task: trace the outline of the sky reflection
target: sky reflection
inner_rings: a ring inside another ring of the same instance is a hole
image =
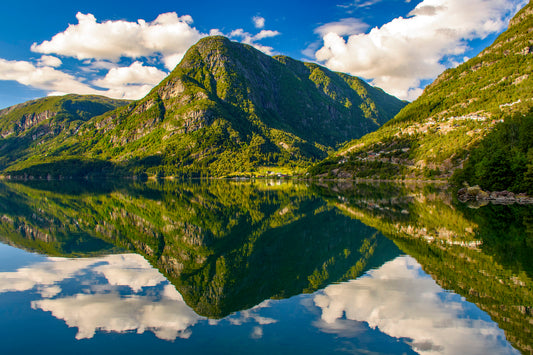
[[[445,291],[428,275],[424,273],[420,265],[411,256],[402,256],[386,263],[378,269],[372,270],[359,279],[329,286],[314,296],[314,304],[321,309],[320,319],[315,322],[315,326],[325,332],[335,334],[341,337],[355,337],[361,327],[361,322],[365,322],[372,328],[377,329],[393,337],[403,339],[412,346],[414,350],[422,354],[504,354],[517,353],[506,340],[504,332],[482,311],[456,294]]]
[[[326,349],[335,352],[410,353],[411,349],[422,354],[504,354],[517,353],[506,340],[504,333],[486,314],[460,296],[441,289],[411,256],[401,256],[368,273],[356,280],[333,285],[313,294],[305,294],[282,300],[266,300],[250,309],[234,313],[223,319],[215,320],[199,316],[185,303],[183,298],[173,285],[141,256],[136,254],[121,254],[98,257],[73,259],[36,256],[30,265],[16,267],[15,271],[0,272],[0,294],[25,292],[33,295],[29,302],[33,311],[48,312],[54,317],[65,322],[68,327],[77,329],[75,339],[93,339],[97,333],[152,333],[159,339],[167,341],[187,340],[191,348],[205,343],[206,336],[213,340],[209,345],[213,351],[225,343],[227,353],[231,353],[235,342],[249,349],[254,346],[266,353],[280,351],[279,346],[290,346],[292,351],[314,353],[322,353]]]
[[[64,320],[68,326],[78,328],[76,339],[92,338],[97,330],[120,333],[134,331],[140,334],[146,331],[152,331],[159,339],[172,340],[178,338],[188,338],[192,332],[188,329],[204,317],[199,316],[184,302],[182,297],[171,284],[139,254],[123,254],[92,258],[75,259],[61,258],[48,258],[44,261],[21,268],[13,272],[0,273],[0,293],[6,292],[34,290],[43,298],[31,302],[31,308],[51,312],[54,317]],[[72,295],[63,289],[68,280],[75,277],[83,277],[80,290]],[[157,292],[144,292],[144,288],[152,288],[158,286]]]

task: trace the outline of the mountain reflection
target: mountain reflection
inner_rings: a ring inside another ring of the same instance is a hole
[[[400,354],[410,348],[421,353],[512,352],[504,337],[524,353],[531,350],[532,271],[533,210],[529,207],[509,206],[486,206],[475,210],[454,203],[449,194],[435,187],[420,188],[397,185],[359,185],[309,186],[294,183],[209,181],[205,182],[157,182],[109,185],[35,182],[30,185],[0,183],[0,240],[9,245],[51,256],[39,264],[0,274],[0,293],[31,291],[41,296],[31,304],[34,309],[49,312],[78,330],[77,339],[91,338],[97,332],[151,332],[161,339],[172,340],[191,337],[191,329],[201,323],[215,325],[221,322],[237,325],[246,323],[253,328],[248,335],[250,339],[262,339],[266,328],[278,324],[279,318],[268,315],[272,303],[310,294],[321,315],[313,324],[326,334],[353,339],[379,333],[372,343],[387,352],[401,342]],[[69,280],[82,278],[79,289],[68,288]],[[506,333],[499,330],[490,318]]]
[[[59,189],[54,185],[38,182],[33,186],[10,184],[0,185],[0,213],[4,215],[0,223],[0,230],[4,243],[50,255],[69,256],[73,255],[88,256],[119,248],[140,254],[172,283],[186,302],[197,314],[211,318],[222,318],[233,312],[251,308],[268,299],[286,298],[303,293],[311,293],[331,283],[355,278],[370,268],[378,266],[398,255],[399,251],[393,243],[372,228],[345,216],[304,185],[278,182],[240,183],[216,181],[204,183],[193,183],[133,184],[117,187],[101,187],[90,185],[77,190],[67,184]],[[95,247],[85,253],[84,246],[103,245],[99,252]]]
[[[333,205],[347,215],[377,229],[396,244],[403,252],[415,258],[427,273],[443,288],[455,291],[487,313],[505,332],[507,339],[522,352],[529,353],[533,350],[532,318],[533,302],[533,213],[531,206],[509,205],[491,205],[475,208],[454,202],[450,194],[434,186],[421,187],[405,185],[346,185],[320,186],[316,189]]]

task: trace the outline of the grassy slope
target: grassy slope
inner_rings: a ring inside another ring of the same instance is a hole
[[[375,132],[347,144],[336,154],[310,171],[315,175],[328,175],[332,177],[387,177],[391,178],[406,177],[436,177],[447,178],[466,158],[470,149],[476,145],[500,120],[512,113],[526,113],[533,104],[531,92],[533,85],[533,52],[531,38],[533,27],[532,6],[531,2],[514,17],[507,31],[501,34],[493,44],[477,56],[456,68],[447,70],[432,83],[417,100],[401,110],[397,116]]]
[[[112,99],[100,96],[86,95],[65,95],[48,97],[31,101],[0,110],[0,169],[5,168],[17,160],[27,159],[33,156],[43,156],[48,149],[47,142],[54,140],[58,136],[62,137],[75,134],[80,126],[85,122],[96,116],[103,114],[118,107],[126,105],[129,101]]]

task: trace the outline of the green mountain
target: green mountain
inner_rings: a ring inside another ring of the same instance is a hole
[[[530,38],[533,27],[533,5],[530,1],[511,21],[507,30],[498,37],[493,44],[474,58],[455,68],[447,70],[432,83],[417,100],[403,108],[395,118],[376,131],[344,146],[340,151],[312,169],[311,173],[316,176],[342,177],[427,178],[449,178],[456,169],[461,167],[473,149],[504,120],[517,116],[520,121],[533,120],[529,111],[533,105],[532,89],[533,85],[533,43]],[[510,139],[505,149],[510,152],[517,144],[517,140]],[[530,138],[524,137],[520,145],[527,146]],[[521,158],[527,157],[522,148]]]
[[[4,169],[15,161],[29,158],[34,155],[40,155],[47,150],[42,149],[43,144],[56,137],[75,134],[82,124],[94,117],[128,104],[129,101],[112,99],[100,96],[86,95],[72,95],[54,96],[30,101],[0,110],[0,170]]]
[[[204,38],[190,48],[179,65],[156,87],[144,98],[129,105],[87,121],[73,135],[63,131],[56,139],[41,143],[47,154],[38,151],[26,160],[12,161],[7,171],[22,171],[32,174],[64,172],[77,165],[96,165],[100,168],[139,173],[174,175],[192,174],[227,175],[232,173],[275,170],[282,167],[292,170],[303,170],[311,163],[324,158],[340,144],[375,130],[393,117],[406,104],[352,76],[332,72],[316,64],[300,62],[284,56],[270,57],[248,45],[232,42],[222,36]]]

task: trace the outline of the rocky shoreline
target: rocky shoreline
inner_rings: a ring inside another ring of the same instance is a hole
[[[475,201],[479,203],[508,204],[533,204],[533,197],[528,196],[525,194],[515,194],[509,191],[498,191],[490,192],[482,190],[478,185],[471,187],[467,187],[461,188],[458,192],[458,200],[464,203]]]

